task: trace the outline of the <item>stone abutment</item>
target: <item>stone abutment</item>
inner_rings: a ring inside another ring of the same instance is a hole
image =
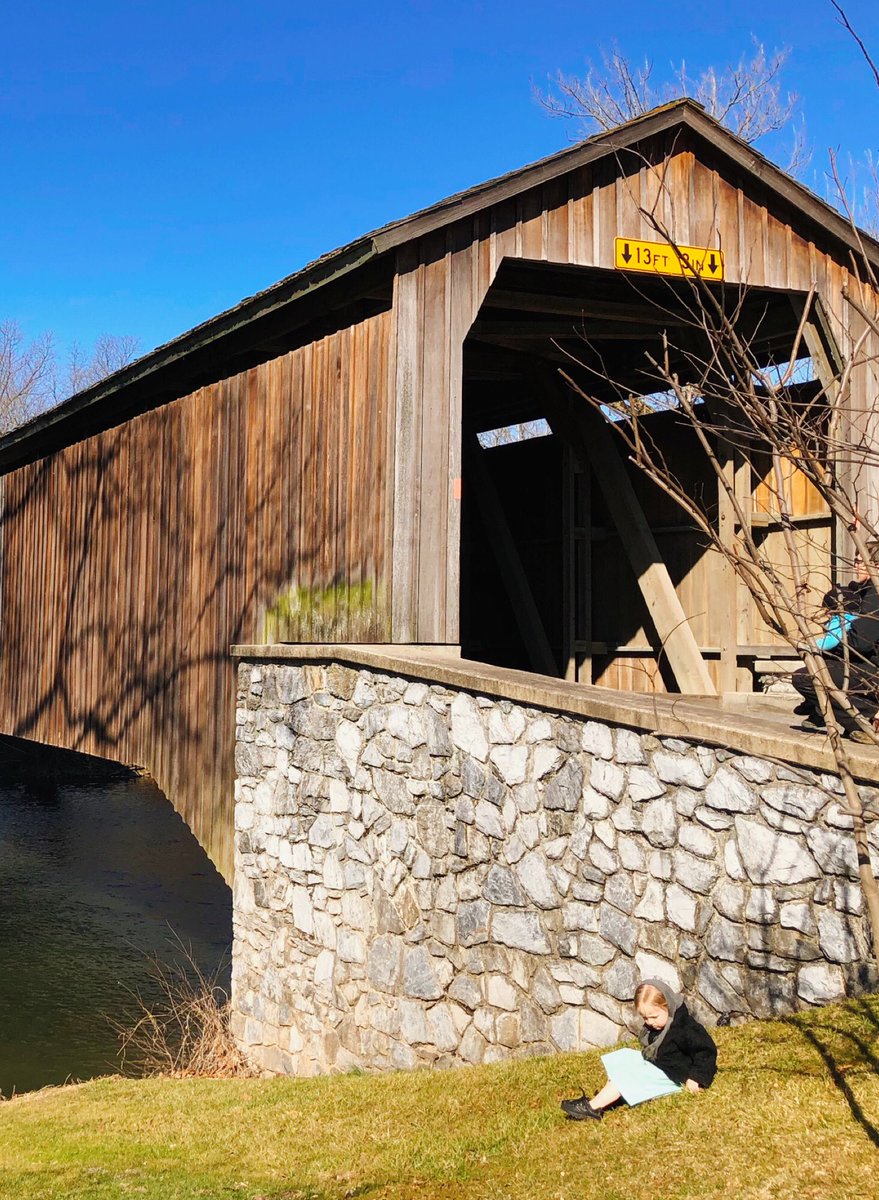
[[[684,989],[702,1018],[766,1016],[837,999],[862,987],[866,939],[850,824],[834,776],[816,767],[645,730],[643,712],[633,726],[522,702],[374,667],[264,657],[239,663],[232,1028],[254,1066],[267,1073],[304,1074],[357,1067],[382,1069],[479,1062],[612,1044],[624,1035],[638,978],[655,974]]]

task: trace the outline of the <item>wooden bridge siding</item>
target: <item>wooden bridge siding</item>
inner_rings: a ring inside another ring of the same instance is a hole
[[[221,381],[16,471],[4,478],[0,719],[6,732],[146,766],[221,869],[230,872],[234,668],[227,654],[230,643],[260,639],[265,611],[293,581],[320,588],[338,579],[374,579],[380,595],[387,594],[388,428],[387,376],[390,318],[387,313],[237,376]],[[339,609],[339,641],[356,632]]]
[[[394,642],[457,643],[460,512],[454,497],[454,480],[460,477],[461,354],[463,341],[504,256],[613,268],[615,236],[656,239],[658,234],[639,206],[656,204],[657,217],[680,243],[717,246],[724,251],[727,283],[807,291],[816,282],[842,349],[849,344],[849,319],[840,297],[849,275],[844,266],[795,233],[783,215],[748,197],[735,179],[698,161],[690,149],[677,150],[665,159],[654,145],[638,170],[622,172],[613,159],[604,159],[459,223],[445,232],[406,246],[398,255],[394,310],[397,364],[396,393],[398,446],[394,498]],[[684,604],[708,615],[701,619],[707,645],[720,640],[705,601],[715,583],[712,556],[704,556],[682,580]],[[775,637],[755,623],[746,640],[774,642]],[[865,371],[852,392],[865,388]],[[816,543],[815,555],[822,556],[826,547]]]

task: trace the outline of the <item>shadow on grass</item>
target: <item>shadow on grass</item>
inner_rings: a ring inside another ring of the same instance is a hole
[[[818,1032],[795,1018],[786,1018],[785,1023],[793,1027],[820,1055],[834,1084],[844,1097],[854,1118],[861,1126],[873,1145],[879,1149],[879,1130],[867,1116],[846,1078],[846,1068],[838,1062],[829,1044],[819,1036]],[[859,1052],[861,1061],[872,1074],[879,1074],[879,1060],[870,1045],[852,1031],[834,1026],[827,1031],[845,1039]],[[857,1005],[859,1015],[869,1020],[875,1027],[879,1027],[875,1016],[868,1005],[862,1002]]]

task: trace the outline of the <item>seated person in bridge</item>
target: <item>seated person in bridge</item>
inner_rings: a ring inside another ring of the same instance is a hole
[[[641,1050],[621,1049],[601,1056],[609,1081],[591,1100],[585,1096],[562,1102],[561,1107],[568,1118],[574,1120],[601,1120],[606,1109],[622,1100],[631,1106],[682,1091],[697,1093],[711,1085],[717,1072],[717,1051],[715,1043],[704,1026],[691,1016],[682,996],[663,981],[655,978],[640,982],[634,997],[635,1008],[644,1023],[639,1035]]]
[[[816,648],[823,658],[833,685],[847,694],[850,704],[866,722],[873,723],[879,711],[879,598],[871,580],[869,566],[858,554],[854,560],[855,579],[850,584],[834,587],[825,595],[822,604],[828,617],[823,635],[815,639]],[[803,667],[793,673],[791,683],[804,699],[794,712],[806,718],[800,727],[804,731],[821,731],[825,729],[814,681],[807,668]],[[873,743],[874,739],[841,704],[830,699],[833,713],[844,735],[858,742]],[[879,543],[869,543],[869,552],[875,564],[879,558]],[[808,647],[802,643],[798,648],[803,651]]]

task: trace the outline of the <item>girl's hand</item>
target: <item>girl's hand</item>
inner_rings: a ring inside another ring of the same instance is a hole
[[[694,1079],[687,1079],[684,1085],[687,1090],[692,1093],[697,1093],[702,1090],[699,1084]]]

